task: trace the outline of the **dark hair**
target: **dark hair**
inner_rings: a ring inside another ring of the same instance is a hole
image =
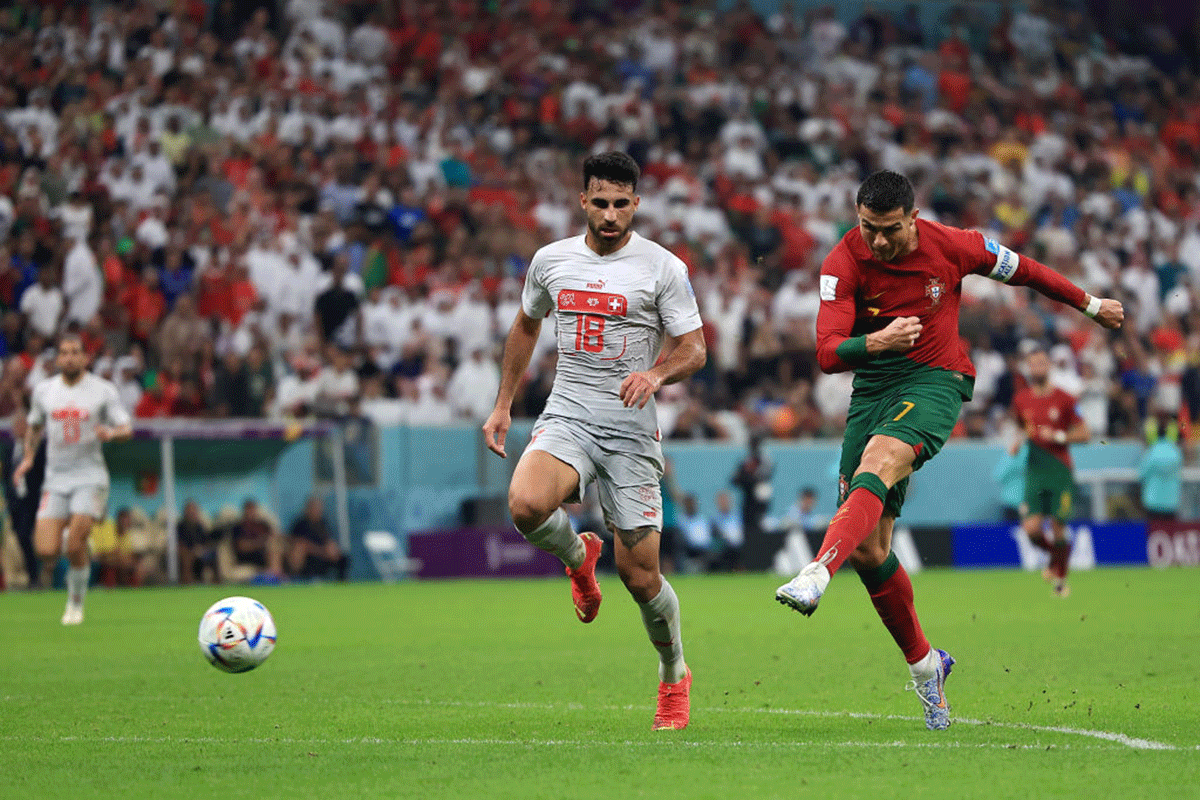
[[[604,153],[596,154],[588,157],[583,163],[583,177],[584,191],[588,189],[592,178],[620,185],[627,185],[636,191],[640,170],[635,160],[626,153],[618,151],[610,151]]]
[[[887,170],[880,170],[871,175],[860,185],[856,199],[856,206],[863,206],[875,213],[886,213],[900,207],[906,215],[911,212],[915,203],[914,189],[908,178],[899,173]]]
[[[68,330],[63,332],[58,336],[57,341],[56,349],[60,348],[65,341],[75,341],[82,347],[83,343],[81,335],[77,330]]]

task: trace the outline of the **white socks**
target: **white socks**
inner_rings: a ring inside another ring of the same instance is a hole
[[[927,655],[917,662],[908,665],[910,670],[910,674],[914,681],[921,683],[930,679],[936,677],[938,661],[940,657],[935,649],[931,647]]]
[[[541,525],[533,531],[524,535],[526,540],[538,548],[556,555],[569,568],[576,569],[582,564],[586,554],[586,549],[582,541],[573,529],[569,518],[565,511],[560,507]]]
[[[85,597],[90,576],[90,566],[80,567],[69,566],[66,575],[66,584],[68,595],[68,603],[82,606]]]
[[[661,580],[661,591],[647,603],[638,603],[649,638],[659,654],[660,660],[659,674],[661,682],[676,683],[686,678],[686,667],[683,656],[679,614],[679,602],[673,589],[664,576]]]

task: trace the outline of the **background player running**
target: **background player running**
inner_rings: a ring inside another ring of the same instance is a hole
[[[35,527],[35,548],[40,558],[50,566],[59,558],[63,544],[63,529],[67,529],[66,551],[69,562],[66,581],[68,597],[62,621],[65,626],[83,622],[83,605],[91,570],[87,539],[96,521],[104,516],[109,490],[109,477],[101,447],[103,442],[131,437],[131,421],[114,384],[86,371],[87,357],[77,335],[67,334],[60,338],[56,362],[59,373],[38,383],[33,390],[23,459],[14,472],[14,481],[19,481],[32,466],[33,455],[45,427],[48,439],[45,479]]]
[[[1045,349],[1039,345],[1028,353],[1025,360],[1029,385],[1020,391],[1013,400],[1012,409],[1022,435],[1012,444],[1011,451],[1015,456],[1024,440],[1028,439],[1024,500],[1021,507],[1023,530],[1032,544],[1050,554],[1050,562],[1044,576],[1053,581],[1055,594],[1065,597],[1070,593],[1066,581],[1071,548],[1066,526],[1073,505],[1074,479],[1069,444],[1086,443],[1090,437],[1087,425],[1078,413],[1076,397],[1049,383],[1051,362]],[[1047,539],[1044,529],[1045,517],[1050,517],[1051,538]]]
[[[963,401],[971,398],[975,371],[961,343],[957,326],[962,277],[975,272],[1005,283],[1030,286],[1048,297],[1079,309],[1107,328],[1119,328],[1124,316],[1119,301],[1094,298],[1054,271],[977,233],[919,219],[912,187],[906,176],[883,170],[865,180],[857,192],[858,231],[849,231],[823,262],[819,279],[818,358],[824,372],[856,370],[840,465],[839,510],[832,519],[816,559],[775,593],[778,601],[810,616],[835,572],[847,559],[858,572],[883,622],[903,652],[930,729],[945,729],[950,723],[943,683],[954,661],[945,651],[933,649],[922,632],[914,607],[912,583],[891,549],[892,527],[904,501],[908,476],[940,451],[957,420]]]
[[[662,385],[685,379],[704,365],[706,356],[698,309],[683,262],[658,245],[639,236],[630,228],[637,205],[638,166],[627,154],[612,152],[589,157],[584,163],[581,205],[587,217],[587,233],[548,244],[535,254],[526,277],[521,308],[507,338],[503,357],[501,385],[493,412],[483,427],[488,447],[503,457],[514,392],[527,366],[544,316],[556,312],[559,357],[554,385],[544,411],[535,423],[533,437],[515,469],[509,491],[509,509],[518,530],[534,545],[561,558],[571,579],[576,614],[585,623],[595,619],[602,597],[594,572],[602,544],[596,533],[576,534],[560,504],[579,495],[595,479],[605,522],[614,535],[615,561],[619,576],[639,607],[647,632],[660,657],[658,704],[654,729],[687,727],[691,676],[683,657],[677,596],[658,568],[662,507],[659,484],[663,466],[653,395]],[[667,355],[655,365],[661,347]]]

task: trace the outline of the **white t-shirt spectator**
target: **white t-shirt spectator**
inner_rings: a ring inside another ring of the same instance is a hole
[[[169,233],[163,221],[153,214],[145,218],[138,226],[135,232],[135,238],[141,243],[152,250],[166,246],[169,240]]]
[[[40,282],[29,286],[23,294],[20,303],[20,309],[26,316],[31,327],[38,333],[46,337],[53,337],[56,333],[58,322],[64,307],[63,293],[56,285],[45,289]]]
[[[452,409],[456,417],[478,421],[484,421],[491,412],[500,383],[500,374],[495,362],[478,349],[468,358],[461,361],[449,381],[447,392]]]
[[[348,368],[340,371],[330,366],[325,366],[318,374],[316,380],[316,398],[318,405],[340,415],[348,412],[350,401],[359,393],[359,383],[357,375],[353,370]]]
[[[93,210],[89,203],[83,202],[76,204],[68,202],[59,206],[55,214],[60,222],[63,238],[68,241],[86,240],[91,229],[93,218]]]
[[[63,281],[63,293],[68,304],[66,319],[84,325],[98,314],[102,299],[103,283],[97,259],[85,240],[77,240],[68,253],[64,262]]]

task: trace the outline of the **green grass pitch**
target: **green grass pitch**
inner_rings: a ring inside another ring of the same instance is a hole
[[[567,580],[255,588],[249,592],[273,610],[279,629],[278,648],[265,666],[244,675],[224,675],[205,663],[194,640],[200,614],[233,587],[91,592],[83,627],[62,628],[62,593],[0,595],[5,644],[0,650],[0,798],[623,798],[744,798],[1199,797],[1200,782],[1200,571],[1099,570],[1073,576],[1073,595],[1064,601],[1031,573],[927,571],[914,578],[922,621],[930,640],[959,659],[946,689],[956,723],[943,733],[926,732],[900,656],[852,574],[837,575],[818,612],[809,620],[774,603],[775,576],[677,577],[687,658],[695,675],[690,729],[651,733],[657,663],[635,607],[613,575],[601,579],[606,598],[597,621],[585,627],[573,617]]]

